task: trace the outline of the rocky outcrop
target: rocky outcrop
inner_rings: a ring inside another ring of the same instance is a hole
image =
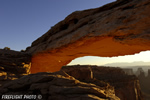
[[[40,94],[42,98],[42,100],[120,100],[114,93],[114,89],[112,88],[101,87],[91,83],[88,83],[82,82],[64,73],[64,76],[57,73],[48,73],[44,72],[46,73],[41,73],[33,74],[26,76],[14,81],[12,81],[9,83],[0,88],[0,95],[6,94],[8,95],[12,95],[12,93],[18,95],[36,95],[36,96]]]
[[[134,75],[133,69],[129,68],[122,68],[123,71],[128,75]]]
[[[74,77],[79,80],[84,82],[96,84],[96,85],[101,86],[109,87],[110,86],[105,84],[107,83],[114,87],[116,96],[117,96],[122,100],[143,100],[143,96],[142,96],[140,87],[138,79],[133,75],[127,75],[122,69],[118,68],[106,67],[88,66],[89,65],[85,66],[76,65],[76,66],[63,67],[61,70]],[[99,82],[99,81],[102,81],[103,82]],[[97,83],[96,79],[98,81]],[[106,83],[103,83],[104,82]]]
[[[94,56],[108,57],[124,55],[130,54],[134,54],[146,50],[150,50],[150,36],[149,34],[150,30],[149,26],[150,26],[150,0],[117,0],[117,1],[101,7],[99,8],[73,12],[73,13],[66,17],[65,19],[54,26],[45,34],[33,42],[31,46],[27,48],[26,52],[19,52],[8,50],[0,50],[0,95],[6,94],[9,95],[15,94],[18,95],[36,95],[41,94],[43,100],[78,100],[82,99],[87,100],[103,100],[101,99],[110,100],[119,100],[119,98],[122,100],[143,100],[140,89],[139,82],[136,77],[131,75],[129,76],[124,73],[121,69],[117,68],[113,68],[95,67],[87,66],[64,67],[61,69],[62,66],[68,64],[72,60],[78,57],[87,56],[91,55]],[[31,67],[31,73],[42,72],[44,73],[26,75],[30,73],[30,67]],[[46,71],[51,71],[56,73],[49,73]],[[61,70],[62,71],[54,72],[56,71]]]
[[[138,76],[142,73],[143,73],[145,77],[145,72],[144,71],[141,67],[139,68],[138,68],[135,74],[137,76]]]
[[[31,72],[33,73],[46,71],[50,71],[54,72],[60,70],[61,66],[68,64],[72,60],[78,57],[86,56],[93,55],[91,56],[109,57],[116,56],[133,54],[138,53],[145,50],[150,50],[150,45],[149,47],[150,40],[150,36],[149,34],[150,30],[149,26],[150,26],[150,0],[116,0],[118,1],[103,6],[95,9],[91,9],[82,11],[78,11],[74,12],[65,18],[65,19],[54,26],[46,33],[42,36],[33,42],[31,46],[26,51],[33,54]]]
[[[142,68],[139,68],[137,71],[137,73],[141,72],[140,73],[139,75],[138,73],[138,78],[140,82],[140,86],[144,96],[144,100],[150,100],[150,70],[148,70],[148,75],[146,76]]]
[[[139,83],[136,77],[132,75],[126,75],[122,69],[118,68],[103,67],[91,66],[82,66],[76,65],[78,66],[70,66],[64,67],[58,72],[53,73],[47,72],[32,74],[25,76],[24,76],[19,79],[10,82],[0,87],[0,95],[13,95],[11,94],[20,95],[36,95],[36,96],[40,95],[42,96],[42,100],[90,100],[143,100],[140,89],[139,84]]]
[[[28,55],[30,54],[24,52],[20,52],[9,50],[0,49],[0,86],[5,83],[6,83],[11,80],[17,79],[21,77],[30,73],[31,61],[31,55]]]
[[[129,68],[123,68],[123,71],[128,75],[132,75],[130,74],[135,75],[136,75],[138,79],[140,84],[141,90],[144,100],[150,100],[150,90],[149,86],[150,82],[150,71],[148,68],[148,74],[146,70],[143,70],[144,66],[142,67],[141,65],[141,67],[137,66],[138,68],[139,67],[139,68],[136,69],[138,70],[133,73],[133,69],[131,68],[133,68],[137,67],[135,66],[133,67],[132,66],[129,70]],[[146,67],[148,67],[147,65]]]

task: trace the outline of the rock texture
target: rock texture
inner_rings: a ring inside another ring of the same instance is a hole
[[[109,57],[116,56],[133,54],[138,53],[145,50],[150,50],[150,27],[149,29],[150,23],[150,0],[116,0],[118,1],[103,6],[95,9],[91,9],[82,11],[78,11],[74,12],[65,18],[65,19],[54,26],[46,33],[42,36],[33,42],[31,46],[26,51],[33,54],[31,72],[33,73],[46,71],[50,71],[54,72],[60,70],[61,66],[68,64],[72,60],[78,57],[86,56],[93,55],[91,56]]]
[[[17,80],[13,81],[12,81],[9,83],[0,88],[0,95],[5,94],[9,95],[10,93],[12,96],[12,92],[14,94],[20,95],[18,94],[31,95],[42,95],[42,100],[120,100],[114,93],[114,89],[112,88],[101,87],[91,83],[88,83],[82,82],[70,76],[66,75],[65,76],[54,73],[49,73],[43,72],[45,73],[30,74],[32,75],[25,76]]]
[[[30,73],[31,61],[31,55],[27,54],[29,53],[20,52],[9,50],[0,49],[0,87],[3,84],[7,83],[8,81],[16,79],[21,77]]]
[[[85,66],[75,65],[77,66],[64,67],[60,70],[62,70],[71,76],[72,76],[79,80],[87,83],[91,83],[95,84],[99,86],[103,86],[108,87],[108,85],[100,83],[99,81],[102,81],[109,84],[114,87],[115,91],[115,95],[119,97],[122,100],[143,100],[143,96],[142,96],[139,82],[137,78],[133,75],[129,75],[125,74],[125,73],[122,69],[118,68],[106,67],[88,66],[89,65]]]
[[[128,75],[136,75],[138,79],[140,84],[141,90],[144,100],[150,100],[150,68],[149,70],[150,67],[148,66],[135,66],[133,67],[129,68],[131,69],[127,68],[123,68],[123,71]],[[131,68],[135,68],[138,70],[133,69]]]
[[[74,66],[64,67],[58,72],[53,73],[47,72],[32,74],[25,76],[24,76],[19,79],[12,81],[9,82],[1,87],[0,88],[0,95],[13,95],[11,94],[20,95],[39,95],[39,93],[42,97],[42,100],[143,100],[140,89],[139,84],[139,83],[136,77],[132,75],[126,75],[122,69],[118,68],[103,67],[91,66],[81,66],[77,65],[79,66]]]

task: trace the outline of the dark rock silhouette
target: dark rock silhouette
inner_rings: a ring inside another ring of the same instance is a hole
[[[10,82],[0,87],[0,95],[7,94],[29,94],[36,95],[41,94],[43,98],[43,100],[78,100],[82,99],[91,100],[99,100],[103,99],[114,100],[143,100],[142,97],[138,81],[136,77],[132,75],[127,75],[119,68],[111,68],[92,66],[70,66],[68,67],[64,67],[58,72],[52,73],[42,72],[44,73],[31,74]]]
[[[133,74],[137,76],[139,80],[140,85],[142,93],[144,96],[144,100],[150,100],[150,69],[148,69],[148,73],[146,76],[146,72],[143,70],[144,69],[140,67],[136,69],[138,70],[134,73]],[[128,75],[132,74],[130,73],[132,69],[133,68],[127,70],[125,69],[122,70]]]
[[[17,79],[25,75],[28,75],[30,73],[31,61],[31,55],[27,53],[14,51],[12,50],[8,50],[0,49],[0,87],[3,84],[8,83],[6,82],[12,80]]]
[[[144,70],[143,72],[142,68],[140,68],[140,75],[139,73],[138,78],[140,82],[140,86],[145,98],[145,100],[150,100],[150,70],[148,70],[148,74],[146,77]],[[139,72],[138,70],[137,72]]]
[[[113,100],[121,100],[116,96],[115,95],[113,87],[98,86],[96,85],[95,84],[82,82],[78,80],[71,76],[63,74],[66,76],[54,73],[48,73],[44,72],[44,73],[31,74],[27,76],[25,76],[17,80],[12,81],[0,88],[0,94],[21,94],[36,95],[41,94],[42,96],[42,100],[83,100],[100,100],[104,99]]]
[[[148,76],[146,77],[150,78],[150,68],[148,71]]]

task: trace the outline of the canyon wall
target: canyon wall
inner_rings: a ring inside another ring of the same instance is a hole
[[[138,74],[138,78],[140,82],[140,86],[144,96],[145,97],[144,100],[150,100],[150,68],[148,71],[148,75],[146,76],[144,71],[141,71],[139,75]]]
[[[110,84],[109,85],[114,87],[115,93],[116,96],[120,98],[120,100],[143,100],[143,97],[141,91],[139,82],[135,75],[128,75],[121,69],[120,68],[106,67],[85,65],[86,66],[75,65],[77,66],[71,66],[63,67],[61,70],[81,81],[91,83],[93,83],[99,86],[103,86],[108,87],[106,84]],[[102,82],[105,82],[105,84],[104,83]]]
[[[150,67],[148,66],[130,66],[130,68],[122,68],[124,72],[128,75],[136,75],[139,81],[141,89],[142,95],[143,93],[144,100],[150,100],[150,84],[149,86],[150,82],[150,68],[149,70]],[[134,68],[134,72],[133,70]],[[136,72],[135,70],[136,68]],[[146,70],[143,70],[144,69]]]

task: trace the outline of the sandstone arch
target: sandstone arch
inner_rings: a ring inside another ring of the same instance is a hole
[[[31,72],[33,73],[37,72],[50,71],[54,72],[59,70],[63,65],[65,65],[75,58],[85,56],[93,56],[110,57],[114,56],[127,55],[137,53],[141,51],[150,50],[150,12],[149,14],[150,8],[150,0],[117,0],[117,1],[101,7],[100,8],[92,9],[81,11],[77,11],[69,15],[65,19],[54,26],[46,33],[32,43],[31,47],[27,48],[27,52],[32,53],[32,59]]]

